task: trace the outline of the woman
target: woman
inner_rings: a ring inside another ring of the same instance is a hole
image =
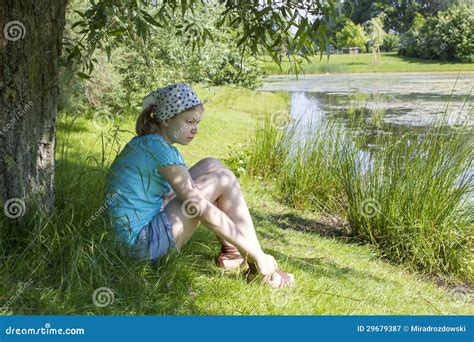
[[[293,275],[280,271],[275,260],[271,255],[264,253],[259,243],[248,208],[244,199],[237,179],[232,171],[222,165],[216,158],[205,158],[188,169],[182,155],[172,144],[189,145],[198,132],[197,126],[202,118],[204,109],[202,103],[188,84],[175,84],[157,90],[145,97],[143,111],[137,119],[136,129],[137,135],[122,150],[112,165],[107,181],[107,194],[114,202],[108,207],[119,237],[130,244],[139,256],[149,258],[153,262],[165,254],[173,247],[179,249],[192,235],[201,222],[217,235],[222,245],[221,253],[216,259],[221,268],[228,269],[244,265],[246,260],[249,267],[247,279],[252,280],[260,276],[263,282],[275,288],[285,287],[295,284]]]

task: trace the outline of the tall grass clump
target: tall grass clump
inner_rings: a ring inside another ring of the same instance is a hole
[[[473,132],[467,120],[450,128],[444,120],[448,117],[443,115],[441,119],[431,123],[422,134],[414,130],[400,136],[395,128],[384,124],[384,131],[373,131],[371,120],[361,120],[358,126],[343,124],[337,119],[319,122],[316,128],[311,122],[308,127],[292,125],[290,136],[268,124],[257,130],[256,143],[250,154],[251,165],[254,174],[274,176],[280,196],[290,206],[300,209],[309,209],[340,219],[349,224],[350,234],[362,241],[376,245],[384,256],[398,263],[402,263],[427,274],[472,281],[473,271],[471,266],[473,241],[473,224],[472,188]]]
[[[343,136],[343,127],[339,121],[325,121],[318,126],[310,122],[307,128],[297,124],[296,131],[306,132],[303,139],[296,140],[295,145],[283,168],[284,171],[278,179],[278,186],[281,197],[285,199],[286,203],[292,207],[301,209],[308,208],[332,215],[340,212],[340,196],[342,192],[336,173],[339,168],[337,164],[341,159],[339,156],[341,143]]]
[[[292,148],[293,138],[296,132],[294,125],[290,125],[291,119],[289,113],[280,112],[270,115],[265,115],[263,119],[258,119],[254,143],[249,147],[247,168],[250,176],[258,176],[264,179],[277,178],[286,162]]]
[[[464,124],[461,128],[446,130],[443,122],[435,122],[423,137],[408,133],[399,138],[388,139],[382,148],[374,152],[368,165],[357,151],[356,144],[345,143],[341,164],[342,168],[338,174],[342,183],[346,202],[346,214],[353,234],[378,246],[385,256],[395,261],[405,263],[419,270],[434,275],[447,275],[466,279],[472,276],[471,261],[473,209],[466,199],[472,194],[472,129]],[[364,139],[364,133],[358,139]]]

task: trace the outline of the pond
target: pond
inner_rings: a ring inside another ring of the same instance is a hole
[[[303,121],[310,118],[314,121],[320,120],[329,115],[333,114],[350,105],[364,108],[370,111],[383,111],[383,123],[387,124],[407,126],[427,126],[433,120],[445,113],[448,124],[454,125],[460,121],[467,120],[471,126],[474,122],[472,112],[473,100],[470,96],[474,82],[474,72],[463,72],[461,73],[371,73],[324,75],[300,75],[298,80],[293,76],[271,76],[264,79],[264,84],[259,90],[264,91],[288,91],[291,95],[291,113],[294,118],[300,117]]]

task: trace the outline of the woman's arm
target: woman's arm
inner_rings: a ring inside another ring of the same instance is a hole
[[[165,194],[162,196],[163,202],[163,207],[164,207],[176,196],[175,192],[171,189],[169,193]]]
[[[160,168],[160,172],[169,183],[177,197],[183,202],[190,203],[197,210],[199,219],[209,228],[216,232],[220,236],[245,252],[246,252],[251,261],[255,261],[262,256],[263,252],[258,242],[246,238],[240,234],[234,222],[222,211],[207,199],[201,192],[194,182],[186,167],[179,165],[172,165]]]

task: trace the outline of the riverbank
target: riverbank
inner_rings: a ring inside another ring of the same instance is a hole
[[[241,273],[222,274],[212,261],[220,249],[216,237],[202,226],[180,253],[172,253],[155,268],[128,258],[115,246],[111,229],[101,217],[90,221],[103,205],[103,183],[107,168],[120,148],[133,136],[135,113],[112,121],[60,115],[58,122],[58,135],[56,161],[57,173],[57,211],[53,217],[38,218],[29,231],[18,233],[6,227],[0,241],[10,241],[2,260],[0,292],[5,299],[16,298],[4,314],[44,314],[177,315],[285,315],[289,314],[342,315],[412,315],[471,314],[474,308],[463,286],[446,288],[406,268],[386,261],[374,246],[352,243],[348,239],[333,233],[338,231],[337,223],[309,211],[292,209],[277,200],[275,182],[240,174],[242,188],[264,249],[275,256],[282,269],[295,274],[298,287],[276,292],[256,284],[247,285]],[[220,87],[216,88],[196,88],[199,96],[208,100],[198,136],[189,147],[179,147],[189,166],[207,156],[228,159],[230,151],[241,151],[241,144],[252,144],[258,117],[277,112],[288,111],[288,95],[281,93],[261,93],[235,88]],[[106,287],[113,293],[113,302],[104,307],[95,306],[92,297],[95,290]],[[19,282],[31,284],[20,296],[15,296]]]
[[[303,60],[301,64],[302,69],[297,72],[301,74],[313,74],[366,73],[391,72],[470,72],[474,71],[474,63],[468,63],[446,62],[434,60],[426,60],[401,56],[396,53],[381,53],[381,63],[377,64],[372,64],[372,53],[361,53],[363,54],[351,55],[347,54],[331,55],[329,58],[323,55],[322,60],[319,56],[311,58],[309,63]],[[268,75],[289,74],[295,74],[294,67],[287,60],[282,62],[282,70],[268,57],[265,57],[265,61],[258,61]]]

